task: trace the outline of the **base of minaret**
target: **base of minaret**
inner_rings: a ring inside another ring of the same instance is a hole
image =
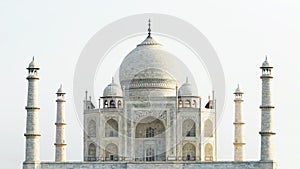
[[[67,144],[60,143],[56,143],[54,144],[56,147],[55,162],[64,162],[66,161],[66,157],[65,150]]]
[[[243,146],[247,143],[240,143],[236,142],[232,144],[234,144],[234,161],[244,161],[244,148]]]
[[[23,165],[23,169],[41,169],[41,163],[39,162],[24,162]]]
[[[274,157],[273,151],[274,153],[273,144],[273,135],[277,134],[273,132],[259,132],[261,136],[261,161],[273,161],[273,155]]]

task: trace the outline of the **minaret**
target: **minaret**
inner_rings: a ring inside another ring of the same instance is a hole
[[[235,120],[233,124],[234,124],[235,130],[234,147],[234,161],[243,161],[244,159],[244,144],[245,146],[243,135],[243,126],[244,124],[242,118],[242,107],[243,97],[242,99],[243,92],[240,91],[239,84],[238,86],[234,93],[235,97],[234,101],[235,103]]]
[[[66,145],[67,145],[65,141],[65,124],[66,126],[65,119],[65,97],[64,99],[65,92],[63,92],[62,85],[61,85],[56,94],[57,94],[57,101],[56,99],[57,105],[57,117],[55,125],[56,125],[56,143],[54,144],[56,149],[55,154],[55,161],[58,162],[65,162],[66,160]]]
[[[24,168],[35,168],[36,164],[40,162],[40,148],[39,141],[41,134],[40,136],[39,129],[39,111],[40,109],[38,105],[38,82],[39,78],[38,75],[38,71],[39,69],[35,63],[33,58],[27,69],[28,71],[28,75],[26,79],[28,80],[28,89],[27,106],[25,107],[27,111],[26,132],[24,135],[26,138],[26,151],[24,164]]]
[[[261,136],[261,161],[272,161],[273,159],[273,135],[276,135],[273,131],[273,122],[272,111],[274,108],[273,104],[272,106],[271,91],[271,82],[273,78],[271,72],[272,68],[269,63],[266,56],[266,58],[261,67],[259,68],[262,70],[262,74],[260,78],[262,79],[262,103],[260,107],[261,111],[261,130],[259,133]]]

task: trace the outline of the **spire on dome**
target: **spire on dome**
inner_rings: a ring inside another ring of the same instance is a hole
[[[151,35],[151,20],[149,18],[148,23],[148,37],[152,36]]]
[[[273,68],[268,61],[268,58],[266,54],[265,59],[265,60],[262,65],[261,68]]]
[[[64,90],[63,92],[62,84],[60,84],[60,88],[58,90],[56,94],[61,95],[61,94],[65,94]]]
[[[36,64],[34,60],[34,55],[32,59],[32,60],[29,65],[27,69],[35,69],[39,70],[39,69]]]
[[[160,44],[155,40],[154,39],[153,37],[152,39],[151,32],[151,21],[149,18],[148,23],[148,35],[146,39],[141,43],[137,45],[137,47],[141,46],[156,45],[162,45]]]
[[[114,83],[114,77],[112,77],[112,83]]]
[[[238,84],[236,89],[234,93],[236,96],[242,96],[240,95],[244,94],[240,89],[239,84]]]

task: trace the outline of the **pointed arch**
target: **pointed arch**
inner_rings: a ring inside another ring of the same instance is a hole
[[[135,129],[135,140],[134,144],[135,148],[135,161],[165,161],[166,159],[166,138],[165,131],[166,131],[164,123],[159,119],[155,117],[151,116],[146,116],[148,117],[144,118],[137,123]]]
[[[182,152],[182,156],[184,161],[195,161],[196,159],[196,149],[194,145],[190,143],[186,143],[183,147]]]
[[[96,161],[97,157],[96,159],[96,147],[94,143],[90,143],[92,144],[89,144],[88,149],[88,161]]]
[[[198,106],[197,107],[197,102],[198,101],[194,100],[193,101],[192,107],[197,108]]]
[[[105,124],[105,136],[108,137],[118,137],[118,123],[117,121],[113,119],[109,119]]]
[[[207,119],[204,123],[204,137],[213,137],[213,124],[211,120]]]
[[[112,143],[108,144],[105,148],[105,160],[110,161],[118,161],[118,146],[115,144]]]
[[[104,108],[108,108],[108,101],[106,100],[104,100]]]
[[[181,108],[183,107],[183,101],[180,99],[178,103],[178,107]]]
[[[187,137],[195,137],[196,135],[195,127],[195,123],[194,120],[190,119],[187,119],[183,122],[182,127],[182,136]]]
[[[118,100],[118,108],[122,108],[122,104],[121,100]]]
[[[213,161],[213,146],[209,143],[208,142],[205,146],[205,161]]]
[[[184,107],[191,107],[191,101],[189,100],[185,100],[184,105]]]
[[[110,103],[110,108],[116,108],[116,105],[115,100],[111,100]]]
[[[94,120],[90,120],[88,124],[88,136],[91,137],[96,137],[96,122]]]
[[[161,138],[159,137],[164,137],[165,127],[161,120],[158,119],[154,117],[150,116],[148,116],[140,121],[136,126],[135,135],[136,138],[141,138],[156,137]]]

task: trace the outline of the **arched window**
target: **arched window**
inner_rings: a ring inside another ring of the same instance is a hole
[[[96,146],[92,143],[91,143],[88,148],[88,159],[86,160],[91,161],[96,161]]]
[[[183,101],[181,100],[179,100],[178,105],[179,108],[182,108],[183,106]]]
[[[108,108],[108,101],[106,99],[104,102],[104,108]]]
[[[116,105],[114,100],[111,100],[110,103],[110,108],[116,108]]]
[[[213,148],[211,144],[209,143],[208,142],[205,146],[205,161],[213,161]]]
[[[186,100],[184,104],[184,107],[191,107],[191,103],[190,100]]]
[[[197,101],[195,100],[193,100],[193,107],[196,108],[197,108]]]
[[[190,143],[186,143],[183,147],[182,154],[184,162],[185,161],[195,161],[196,159],[196,149],[194,145]]]
[[[111,119],[107,121],[105,125],[105,136],[108,137],[118,137],[118,122],[116,120],[112,119]]]
[[[89,121],[88,126],[88,136],[91,137],[96,137],[96,122],[94,120],[90,120],[92,121]]]
[[[146,161],[154,161],[155,159],[154,160],[155,156],[154,153],[154,149],[150,147],[150,149],[149,147],[146,151]]]
[[[204,124],[204,136],[207,137],[213,137],[213,124],[211,120],[207,119]]]
[[[118,102],[118,108],[122,108],[122,103],[120,99]]]
[[[152,127],[148,127],[146,130],[146,138],[153,137],[154,137],[154,129]]]
[[[182,136],[189,137],[195,137],[196,133],[195,135],[196,132],[195,131],[195,122],[193,120],[189,119],[188,119],[184,121],[182,127]]]
[[[111,143],[107,145],[105,149],[105,160],[110,161],[118,161],[118,148],[116,144]]]

